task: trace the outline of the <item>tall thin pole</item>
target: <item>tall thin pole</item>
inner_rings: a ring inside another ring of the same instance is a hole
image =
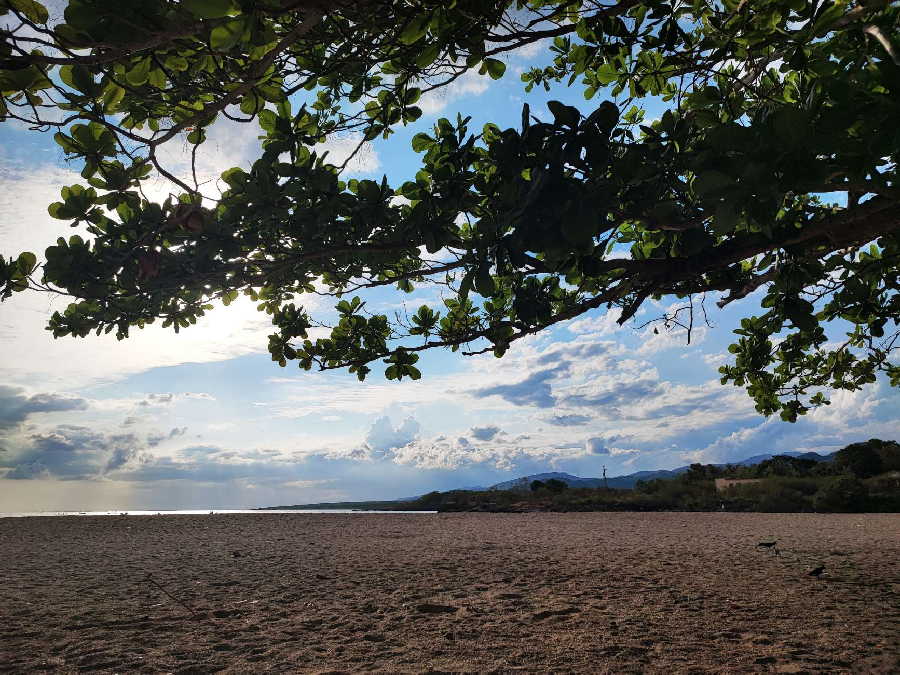
[[[604,488],[608,490],[608,486],[606,468],[604,464],[603,467],[603,474]]]

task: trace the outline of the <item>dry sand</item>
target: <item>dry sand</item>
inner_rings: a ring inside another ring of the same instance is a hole
[[[900,672],[900,515],[797,515],[678,513],[592,513],[582,514],[307,515],[295,514],[0,519],[0,670],[20,672],[175,672],[443,671],[714,672]],[[782,555],[754,548],[757,541],[777,537]],[[827,572],[820,580],[805,573],[821,560]],[[153,580],[195,612],[194,616],[145,577],[149,571]]]

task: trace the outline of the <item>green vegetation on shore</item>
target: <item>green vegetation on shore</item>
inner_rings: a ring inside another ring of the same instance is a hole
[[[706,511],[817,512],[900,512],[900,443],[873,440],[849,445],[836,453],[832,461],[822,462],[781,455],[751,466],[693,464],[687,471],[674,478],[638,482],[634,489],[571,488],[559,481],[533,482],[527,490],[508,490],[432,492],[406,504],[408,508],[448,511],[658,511],[671,510]],[[731,480],[744,482],[728,485]]]
[[[345,509],[402,511],[433,510],[442,512],[623,511],[704,511],[787,512],[900,512],[900,446],[897,442],[872,439],[866,442],[851,444],[836,453],[830,462],[780,455],[751,466],[692,464],[688,470],[673,478],[638,481],[634,489],[570,487],[560,480],[533,481],[520,489],[458,490],[428,493],[414,500],[342,502],[270,507],[274,509]]]

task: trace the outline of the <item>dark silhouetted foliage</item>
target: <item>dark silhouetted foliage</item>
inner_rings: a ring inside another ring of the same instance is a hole
[[[114,332],[121,339],[156,321],[179,332],[243,293],[272,318],[268,347],[273,362],[308,369],[346,369],[362,380],[376,367],[390,380],[419,379],[419,352],[435,349],[504,355],[514,342],[591,311],[613,311],[620,325],[662,296],[679,300],[656,321],[664,328],[691,327],[703,298],[716,293],[719,307],[752,295],[760,300],[758,312],[746,306],[720,382],[744,388],[760,413],[789,420],[827,402],[827,389],[858,390],[879,378],[900,387],[900,369],[892,359],[900,343],[900,247],[898,2],[631,0],[604,3],[575,0],[295,0],[286,3],[245,0],[69,0],[51,14],[38,0],[2,0],[0,9],[10,28],[0,33],[0,116],[36,133],[49,130],[80,178],[47,207],[62,229],[43,253],[4,251],[0,259],[0,300],[27,290],[61,294],[71,301],[48,322],[55,338]],[[463,114],[411,131],[411,149],[421,156],[399,183],[355,178],[324,156],[322,144],[337,136],[357,143],[354,152],[421,119],[421,99],[470,75],[492,81],[511,76],[503,56],[523,47],[543,49],[545,57],[516,77],[525,91],[567,87],[586,102],[583,110],[552,99],[541,112],[524,105],[515,127],[479,124]],[[259,126],[263,147],[251,166],[226,169],[216,187],[173,165],[171,146],[184,146],[203,159],[210,125],[224,117]],[[385,286],[407,294],[419,286],[439,290],[444,305],[402,314],[380,310],[354,293]],[[311,292],[336,299],[332,316],[302,306]],[[172,195],[155,202],[141,186],[164,180]],[[647,102],[668,108],[653,120],[644,115]],[[835,344],[830,326],[847,336]]]

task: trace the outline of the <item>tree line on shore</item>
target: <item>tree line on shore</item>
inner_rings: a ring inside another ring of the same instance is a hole
[[[677,477],[638,482],[633,490],[604,488],[574,488],[559,480],[535,481],[522,490],[505,490],[432,492],[405,504],[407,508],[447,511],[653,511],[676,510],[699,511],[823,512],[900,512],[900,445],[896,441],[872,440],[851,444],[834,454],[830,462],[780,455],[751,466],[694,464]]]

